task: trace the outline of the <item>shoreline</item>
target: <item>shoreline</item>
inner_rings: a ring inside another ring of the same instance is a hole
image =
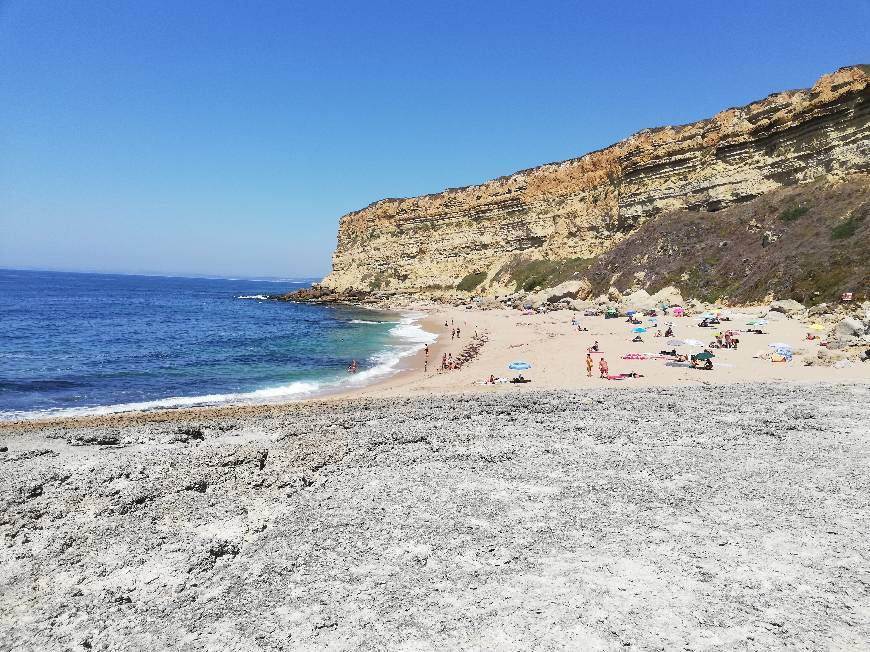
[[[73,419],[135,413],[172,412],[181,410],[279,404],[318,400],[355,393],[386,382],[416,367],[418,361],[421,368],[423,364],[423,343],[415,342],[398,334],[391,334],[393,341],[368,359],[386,354],[394,347],[413,349],[419,346],[413,353],[402,352],[392,361],[377,361],[371,367],[360,370],[359,375],[340,375],[333,379],[313,382],[316,388],[311,390],[302,389],[284,394],[277,393],[273,399],[268,398],[269,393],[312,384],[308,381],[296,380],[280,385],[221,395],[173,396],[135,402],[65,408],[60,409],[56,412],[25,411],[20,418],[0,418],[0,425],[7,423],[34,423],[49,420]],[[356,308],[366,309],[379,317],[389,317],[398,321],[385,321],[395,328],[401,326],[419,327],[426,336],[437,337],[432,326],[423,326],[429,319],[428,315],[417,309],[367,306],[347,303]],[[371,380],[358,380],[365,372],[374,373]],[[246,299],[252,297],[236,297]]]
[[[61,423],[70,420],[111,418],[116,416],[161,415],[157,420],[171,420],[173,415],[212,414],[227,410],[252,411],[283,410],[295,405],[321,403],[326,405],[345,400],[386,397],[411,397],[438,394],[483,394],[514,393],[540,389],[580,391],[597,387],[616,388],[620,386],[647,387],[709,386],[716,387],[756,383],[821,383],[839,384],[870,382],[870,363],[855,362],[842,369],[816,364],[816,356],[826,354],[816,341],[806,341],[807,324],[778,313],[768,313],[765,306],[751,306],[732,310],[739,315],[727,328],[745,328],[744,321],[765,314],[769,319],[765,336],[742,334],[739,349],[718,351],[714,371],[704,371],[657,358],[658,349],[671,348],[665,339],[646,334],[644,343],[631,343],[624,318],[585,317],[571,310],[526,314],[511,309],[491,310],[422,303],[372,309],[394,313],[404,318],[415,316],[414,324],[435,338],[429,345],[429,369],[424,372],[425,355],[422,349],[398,359],[394,371],[354,387],[342,379],[338,385],[312,394],[257,401],[246,401],[142,410],[122,410],[92,414],[38,416],[25,419],[0,421],[0,428],[24,424]],[[613,373],[638,373],[640,377],[612,382],[598,378],[597,362],[591,378],[586,375],[584,365],[585,349],[595,341],[599,341]],[[476,331],[488,338],[477,357],[458,370],[440,371],[440,358],[446,352],[457,356]],[[525,385],[481,385],[490,375],[508,377],[507,363],[516,359],[527,360],[534,366],[525,375],[533,381]],[[674,323],[677,337],[707,341],[714,330],[698,328],[695,317],[660,318]],[[795,359],[788,363],[776,363],[753,357],[778,340],[795,345]],[[627,352],[648,354],[648,360],[623,360],[621,356]],[[453,323],[461,328],[462,334],[458,341],[448,338]],[[574,316],[588,331],[578,331],[569,323]],[[685,354],[701,351],[678,346]]]

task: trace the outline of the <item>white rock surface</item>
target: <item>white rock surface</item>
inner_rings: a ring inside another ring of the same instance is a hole
[[[626,389],[372,400],[192,413],[188,416],[109,418],[86,427],[0,427],[0,502],[0,649],[21,652],[51,650],[272,650],[841,649],[868,649],[866,558],[870,558],[869,386],[758,385],[723,388]]]

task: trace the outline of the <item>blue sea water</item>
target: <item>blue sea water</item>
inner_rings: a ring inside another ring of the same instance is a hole
[[[285,281],[167,277],[0,270],[0,419],[29,418],[54,414],[71,414],[267,401],[309,396],[351,384],[360,384],[394,373],[400,360],[434,339],[417,325],[415,316],[344,306],[307,305],[263,300],[266,294],[278,294],[311,284],[311,279]],[[352,376],[345,371],[352,358],[360,363],[360,372]]]

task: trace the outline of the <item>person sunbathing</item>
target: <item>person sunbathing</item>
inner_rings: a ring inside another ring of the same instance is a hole
[[[674,333],[673,329],[669,326],[666,330],[664,336],[665,337],[673,337]]]
[[[640,343],[644,341],[643,340],[641,336],[639,334],[632,339],[632,342],[636,343]]]
[[[532,381],[529,379],[525,379],[521,374],[516,377],[510,380],[511,383],[518,384],[528,383]]]
[[[662,355],[675,357],[678,355],[675,349],[670,350],[672,351],[661,350],[659,355]]]

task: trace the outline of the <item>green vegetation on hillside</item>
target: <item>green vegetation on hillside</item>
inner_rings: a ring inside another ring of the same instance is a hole
[[[779,216],[779,219],[785,222],[791,222],[797,220],[809,211],[808,207],[802,206],[797,206],[788,208],[781,212]]]
[[[831,233],[831,237],[834,239],[845,239],[854,235],[858,229],[860,224],[864,218],[864,214],[851,217],[840,224],[832,228]]]
[[[458,290],[470,292],[477,288],[485,279],[488,273],[484,272],[474,272],[467,275],[458,283],[456,287]]]
[[[508,279],[515,284],[516,290],[531,291],[538,287],[553,287],[569,280],[582,278],[583,274],[587,271],[595,258],[578,258],[559,260],[536,260],[528,261],[518,260],[507,264],[499,271],[498,276],[507,275]]]
[[[625,292],[641,287],[652,293],[668,285],[676,286],[686,298],[696,298],[711,302],[719,300],[741,303],[765,301],[770,297],[794,299],[808,305],[837,300],[842,292],[853,292],[861,298],[867,297],[866,288],[870,286],[870,218],[870,177],[862,175],[844,183],[830,184],[821,182],[782,188],[748,201],[728,206],[708,216],[689,211],[675,211],[661,214],[645,222],[634,232],[597,258],[584,275],[590,283],[593,296],[606,293],[611,286]]]

